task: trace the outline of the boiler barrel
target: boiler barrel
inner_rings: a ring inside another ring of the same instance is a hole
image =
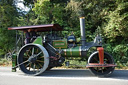
[[[64,53],[61,55],[64,57],[82,57],[86,56],[86,51],[84,50],[82,50],[81,46],[77,46],[77,47],[65,49],[63,49]]]

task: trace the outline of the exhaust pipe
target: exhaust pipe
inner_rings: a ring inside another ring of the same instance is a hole
[[[85,46],[86,41],[85,34],[85,17],[80,17],[80,26],[81,34],[81,38],[82,46]]]

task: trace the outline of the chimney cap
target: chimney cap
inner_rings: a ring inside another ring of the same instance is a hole
[[[86,18],[84,17],[78,17],[84,19]]]

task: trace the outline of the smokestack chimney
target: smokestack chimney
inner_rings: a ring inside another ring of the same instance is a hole
[[[80,26],[81,34],[81,38],[82,46],[85,46],[86,41],[85,34],[85,17],[80,17]]]

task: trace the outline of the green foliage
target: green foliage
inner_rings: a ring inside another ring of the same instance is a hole
[[[65,15],[64,14],[64,6],[61,4],[55,3],[51,3],[50,0],[42,0],[44,1],[40,0],[37,0],[37,3],[35,3],[35,8],[34,6],[33,10],[37,16],[38,22],[36,22],[36,24],[39,23],[47,24],[50,23],[57,23],[61,25],[61,26],[65,24],[66,24],[63,20]]]
[[[127,44],[123,44],[115,45],[115,46],[111,43],[107,44],[104,44],[105,51],[111,54],[114,58],[115,62],[117,65],[117,66],[121,68],[125,66],[127,69],[128,63],[128,45]]]
[[[17,24],[17,14],[18,14],[16,10],[16,8],[13,4],[13,1],[9,0],[1,0],[0,3],[0,10],[1,8],[0,13],[0,37],[1,35],[0,39],[1,43],[0,41],[0,53],[1,55],[5,54],[8,50],[15,46],[14,43],[15,45],[15,32],[13,31],[8,31],[8,29],[7,28],[11,26],[16,26]]]
[[[10,62],[3,58],[0,58],[0,66],[7,66],[12,62]]]
[[[105,36],[109,38],[113,41],[115,41],[116,38],[120,36],[121,37],[127,38],[128,36],[128,32],[127,34],[128,30],[128,26],[127,28],[128,20],[127,22],[128,16],[128,12],[124,10],[128,9],[128,2],[121,2],[123,3],[118,3],[117,7],[114,11],[110,11],[108,16],[105,17],[105,18],[107,22],[104,27],[104,30]]]
[[[116,61],[119,61],[123,63],[127,63],[128,62],[128,57],[127,57],[128,56],[128,46],[126,45],[121,44],[114,47],[113,51],[115,55],[117,58],[116,58]],[[121,61],[120,60],[121,60]]]
[[[83,61],[73,60],[67,60],[71,63],[70,64],[68,68],[82,68],[83,67],[84,69],[87,64],[87,61]]]

